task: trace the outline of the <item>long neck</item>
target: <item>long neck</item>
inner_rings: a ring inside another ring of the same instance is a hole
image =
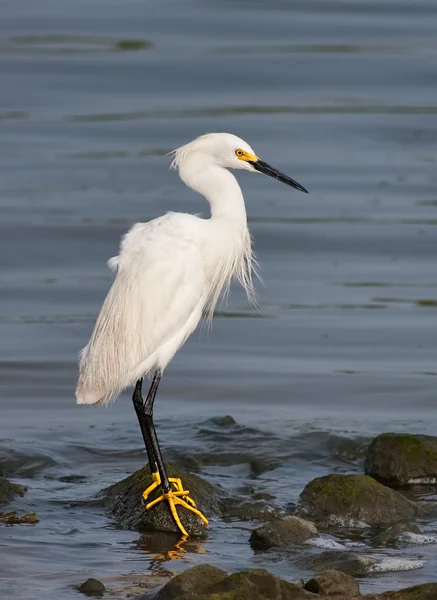
[[[243,195],[240,187],[235,177],[226,169],[216,165],[204,167],[202,170],[193,171],[184,169],[180,169],[180,175],[182,179],[187,186],[203,195],[209,201],[211,208],[211,218],[215,220],[218,219],[224,219],[239,226],[247,227],[247,219],[245,205]]]

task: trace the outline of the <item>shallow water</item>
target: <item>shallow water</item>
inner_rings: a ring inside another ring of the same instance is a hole
[[[203,560],[230,570],[262,565],[291,580],[310,575],[297,562],[300,554],[253,553],[247,541],[254,523],[212,521],[207,541],[186,541],[178,553],[168,554],[174,542],[165,538],[159,546],[147,536],[118,529],[99,507],[87,502],[97,491],[144,464],[145,456],[128,394],[107,411],[75,406],[76,352],[84,345],[112,277],[104,262],[116,253],[120,236],[134,221],[150,219],[168,210],[207,211],[207,207],[169,172],[165,152],[206,131],[230,131],[246,138],[264,159],[285,171],[311,191],[307,197],[273,181],[240,174],[265,285],[258,285],[261,313],[252,312],[238,287],[208,333],[193,335],[165,374],[155,410],[167,457],[182,456],[205,477],[236,492],[270,491],[281,506],[293,505],[305,484],[313,477],[331,472],[362,472],[362,453],[356,450],[378,432],[390,430],[435,433],[437,196],[436,187],[437,96],[435,83],[437,8],[434,2],[308,2],[159,2],[95,0],[1,3],[0,30],[0,257],[0,470],[30,489],[12,508],[39,514],[39,525],[0,527],[0,586],[6,598],[77,598],[70,586],[92,576],[119,583],[146,574],[180,570]],[[363,591],[393,589],[435,579],[437,560],[434,545],[408,545],[398,550],[376,551],[382,560],[423,561],[421,570],[376,574],[362,581]],[[213,417],[231,414],[238,424],[222,428]],[[429,519],[420,524],[428,535],[437,534],[437,522]]]

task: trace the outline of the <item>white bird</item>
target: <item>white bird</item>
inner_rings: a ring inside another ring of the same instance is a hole
[[[79,404],[105,404],[114,399],[128,386],[135,385],[133,399],[147,451],[153,483],[143,494],[144,499],[158,487],[162,486],[163,494],[145,506],[147,510],[165,499],[182,534],[187,535],[174,505],[179,505],[195,513],[207,524],[207,520],[198,510],[179,479],[168,479],[153,423],[153,403],[162,373],[177,351],[196,328],[204,313],[211,318],[218,299],[228,290],[233,276],[238,279],[251,301],[254,297],[252,277],[255,265],[243,196],[237,180],[227,169],[242,169],[266,174],[303,192],[308,191],[292,179],[260,160],[249,145],[237,136],[225,133],[214,133],[202,136],[174,151],[172,165],[186,185],[206,198],[211,205],[211,217],[206,219],[191,214],[171,212],[145,223],[136,223],[122,239],[119,256],[109,260],[108,264],[117,274],[102,307],[89,342],[81,353],[76,397]],[[142,379],[152,375],[152,384],[145,402],[141,394]]]

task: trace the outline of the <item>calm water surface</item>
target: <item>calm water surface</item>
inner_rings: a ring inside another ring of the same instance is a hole
[[[311,191],[307,197],[266,178],[240,174],[265,285],[258,285],[261,313],[252,312],[238,287],[209,332],[193,336],[165,374],[155,412],[167,457],[186,456],[206,478],[240,494],[249,488],[274,493],[280,506],[292,505],[309,479],[330,472],[362,472],[360,453],[344,450],[351,439],[355,448],[382,430],[436,433],[437,199],[436,189],[437,95],[437,7],[435,2],[369,1],[232,2],[103,0],[47,1],[23,3],[0,2],[0,331],[0,471],[30,488],[26,496],[12,504],[17,511],[38,513],[38,526],[0,527],[0,587],[6,599],[78,598],[71,586],[93,575],[119,588],[123,578],[180,570],[204,560],[230,570],[262,565],[291,580],[311,574],[296,564],[299,555],[254,554],[247,541],[254,523],[212,521],[207,542],[187,541],[179,553],[168,554],[173,544],[119,529],[97,507],[87,502],[97,491],[141,466],[146,458],[128,393],[107,411],[75,406],[76,353],[86,342],[112,277],[104,262],[117,252],[119,239],[132,223],[172,210],[208,213],[206,203],[183,186],[169,167],[167,151],[206,131],[230,131],[248,140],[262,158],[293,176]],[[437,565],[435,546],[419,546],[381,554],[423,563],[422,569],[379,575],[362,581],[362,590],[385,590],[436,579]],[[213,418],[231,414],[238,424],[224,430]],[[437,521],[423,520],[424,531],[437,533]]]

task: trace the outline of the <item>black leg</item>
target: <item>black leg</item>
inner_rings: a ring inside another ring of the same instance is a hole
[[[137,381],[132,398],[134,406],[140,426],[148,457],[151,472],[156,472],[157,470],[155,455],[147,430],[146,418],[144,412],[144,401],[142,397],[142,379]],[[149,392],[148,397],[153,386],[153,381],[152,386]]]
[[[150,390],[144,405],[144,411],[147,434],[148,434],[152,447],[158,470],[160,475],[162,488],[165,493],[170,493],[171,488],[166,471],[155,428],[153,420],[153,407],[156,394],[161,378],[161,373],[158,369],[155,373]]]
[[[138,380],[133,396],[133,401],[146,447],[150,466],[152,472],[159,472],[162,488],[165,494],[169,492],[171,488],[165,468],[154,425],[153,418],[153,407],[156,394],[161,378],[161,373],[159,370],[155,372],[146,400],[144,402],[141,394],[142,380]]]
[[[154,375],[151,386],[145,402],[141,395],[142,379],[137,381],[133,397],[133,402],[139,422],[146,447],[152,476],[152,483],[143,494],[143,499],[147,500],[150,493],[160,485],[162,488],[163,494],[145,505],[147,510],[164,500],[168,501],[170,511],[178,528],[184,536],[188,534],[181,521],[176,509],[177,504],[197,515],[207,527],[209,521],[197,508],[195,503],[189,496],[189,491],[184,490],[181,480],[177,478],[171,479],[175,489],[171,488],[160,449],[153,421],[153,407],[156,394],[161,378],[161,373],[158,369]]]

